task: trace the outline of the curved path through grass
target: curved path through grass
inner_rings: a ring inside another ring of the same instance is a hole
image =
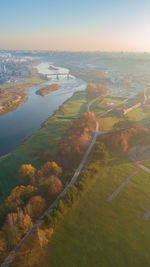
[[[63,191],[57,198],[50,206],[46,211],[37,221],[31,229],[24,237],[17,246],[9,255],[6,259],[1,266],[2,267],[6,267],[10,265],[13,261],[16,255],[20,250],[22,246],[26,241],[28,237],[36,232],[38,228],[43,223],[45,214],[50,214],[57,205],[60,199],[66,194],[70,187],[70,186],[74,185],[78,178],[78,177],[82,170],[91,151],[96,141],[98,135],[101,135],[106,134],[110,131],[99,131],[99,123],[97,119],[96,122],[95,132],[87,150],[84,155],[81,162],[80,163],[73,176],[70,182],[65,188]],[[88,105],[87,109],[88,113],[91,112],[90,109],[91,105],[100,97],[96,97],[98,98],[93,99]],[[112,110],[116,107],[112,108],[99,115],[99,117],[101,117],[112,111]],[[116,105],[122,104],[123,101]]]

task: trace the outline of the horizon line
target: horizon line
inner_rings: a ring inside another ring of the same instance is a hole
[[[97,53],[95,52],[102,53],[142,53],[149,54],[150,52],[150,51],[142,51],[138,50],[140,51],[124,50],[126,51],[120,50],[116,51],[112,50],[113,51],[105,50],[68,50],[70,49],[66,50],[52,49],[14,49],[10,48],[8,49],[4,48],[0,48],[0,51],[25,51],[23,52],[27,51],[44,52],[64,52],[68,53],[66,52],[77,53],[81,52],[84,53]]]

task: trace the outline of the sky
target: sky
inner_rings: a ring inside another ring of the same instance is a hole
[[[0,49],[24,49],[47,50],[86,51],[119,51],[142,52],[150,52],[150,0],[66,0],[0,0]]]

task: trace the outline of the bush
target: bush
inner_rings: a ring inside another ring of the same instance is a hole
[[[105,163],[108,162],[109,158],[109,154],[107,150],[106,151],[106,147],[104,143],[98,141],[97,143],[96,141],[96,146],[94,147],[93,154],[93,161],[96,161],[97,160],[101,162],[101,163]]]

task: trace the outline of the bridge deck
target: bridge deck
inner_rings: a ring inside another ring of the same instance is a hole
[[[68,73],[56,73],[54,74],[47,74],[50,76],[56,75],[54,76],[61,75],[71,75]]]

